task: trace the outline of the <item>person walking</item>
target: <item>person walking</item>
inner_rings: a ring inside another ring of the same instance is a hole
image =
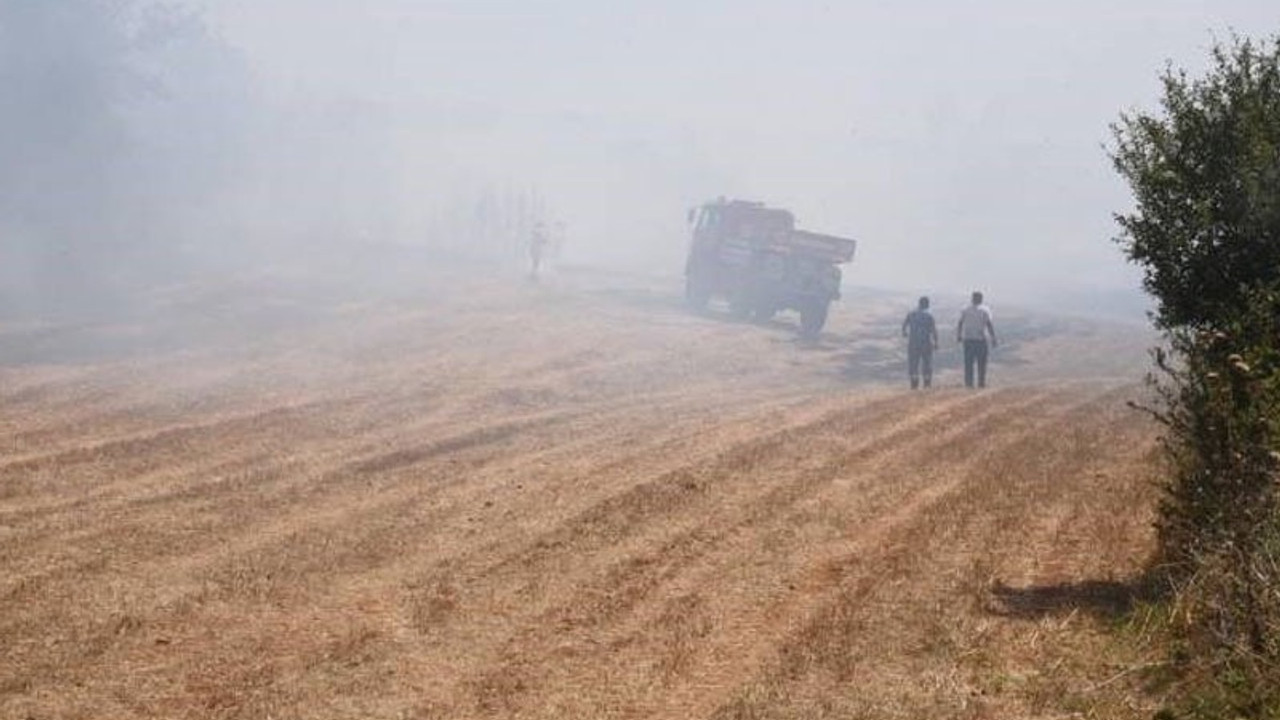
[[[986,387],[986,377],[989,349],[996,347],[997,339],[990,311],[983,303],[984,299],[983,293],[976,291],[971,294],[971,304],[962,311],[957,327],[957,342],[963,344],[965,386],[971,388],[975,386],[975,369],[977,388]]]
[[[547,236],[544,224],[540,221],[534,226],[529,243],[529,252],[531,264],[530,278],[537,280],[539,272],[549,240]]]
[[[930,302],[928,296],[921,296],[918,301],[917,309],[908,313],[902,325],[902,335],[908,339],[908,371],[911,389],[916,390],[922,382],[925,388],[931,387],[932,373],[932,356],[938,345],[938,340],[935,320],[929,310]]]

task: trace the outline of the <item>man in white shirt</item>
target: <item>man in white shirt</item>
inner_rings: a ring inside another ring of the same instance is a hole
[[[543,222],[538,222],[534,227],[529,245],[529,251],[531,263],[531,270],[530,277],[536,280],[545,251],[549,242]]]
[[[988,352],[988,335],[990,347],[995,347],[997,343],[996,335],[989,310],[983,303],[983,293],[974,291],[971,297],[971,304],[962,311],[957,328],[957,342],[963,343],[965,378],[965,385],[970,388],[974,387],[976,368],[976,381],[979,388],[985,387]]]

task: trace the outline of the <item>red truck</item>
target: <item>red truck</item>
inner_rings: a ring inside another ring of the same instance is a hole
[[[734,317],[767,320],[783,309],[799,311],[801,334],[816,338],[826,321],[830,303],[840,297],[841,264],[852,261],[857,246],[854,240],[796,229],[794,217],[788,210],[766,207],[764,203],[720,198],[689,211],[692,239],[686,264],[686,300],[693,308],[704,309],[713,297],[725,298]]]

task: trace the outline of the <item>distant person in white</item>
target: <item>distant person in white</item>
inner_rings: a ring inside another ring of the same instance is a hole
[[[988,358],[988,335],[990,347],[996,347],[997,340],[989,309],[983,303],[983,293],[974,291],[971,297],[971,304],[962,311],[957,328],[957,342],[963,343],[965,382],[966,387],[973,388],[975,383],[975,366],[977,387],[984,388],[986,384],[986,374]]]
[[[534,227],[529,244],[529,250],[531,265],[530,277],[536,281],[549,242],[543,222],[538,222]]]

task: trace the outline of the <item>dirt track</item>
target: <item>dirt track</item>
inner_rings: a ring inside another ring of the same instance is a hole
[[[472,718],[1056,717],[1092,709],[1112,715],[1144,709],[1122,663],[1133,662],[1096,629],[1126,603],[1123,585],[1147,552],[1153,429],[1124,404],[1141,393],[1141,337],[1082,322],[1011,320],[987,392],[959,389],[951,355],[929,394],[903,390],[894,332],[899,306],[852,299],[833,315],[829,334],[816,348],[797,344],[785,324],[756,328],[682,313],[666,284],[563,279],[542,285],[441,287],[441,297],[271,305],[274,315],[219,304],[219,318],[181,325],[202,343],[166,342],[155,324],[92,329],[95,338],[130,336],[96,357],[84,329],[39,331],[49,346],[85,350],[65,365],[29,359],[0,368],[0,718]],[[227,342],[228,327],[250,338]]]

